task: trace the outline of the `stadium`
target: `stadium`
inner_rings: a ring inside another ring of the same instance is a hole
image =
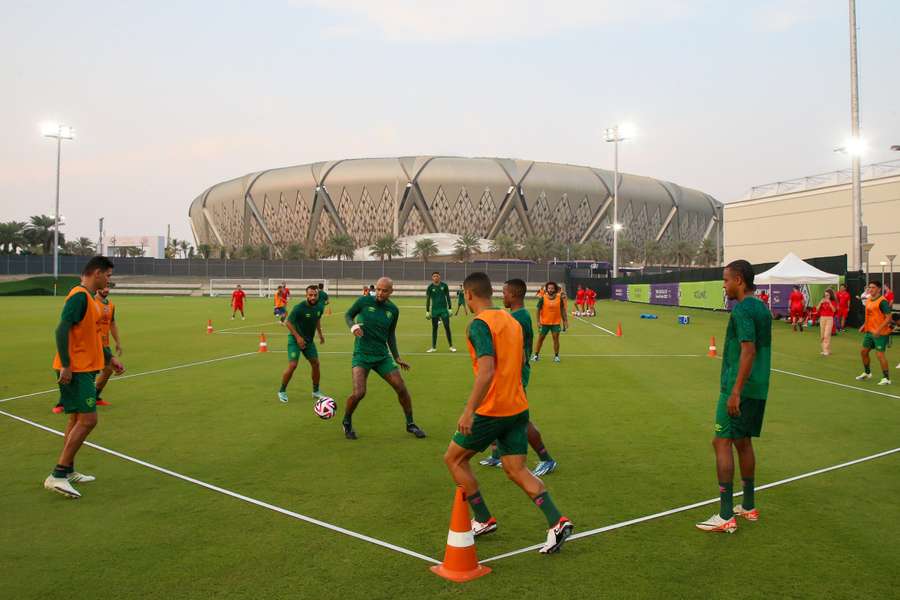
[[[226,248],[269,245],[277,256],[288,244],[303,244],[308,249],[320,248],[335,234],[349,235],[358,247],[366,247],[383,235],[412,236],[431,233],[470,234],[490,240],[505,234],[520,243],[530,236],[549,237],[566,244],[598,240],[611,244],[614,172],[591,167],[513,159],[434,156],[405,157],[336,160],[255,172],[213,185],[191,202],[189,214],[196,243]],[[623,236],[638,244],[646,240],[689,240],[698,244],[713,235],[721,256],[723,205],[708,194],[665,181],[622,173],[619,192],[619,220],[623,225]]]

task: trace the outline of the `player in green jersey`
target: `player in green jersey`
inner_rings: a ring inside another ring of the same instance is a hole
[[[331,307],[329,306],[330,302],[330,298],[328,294],[324,289],[324,283],[320,282],[317,286],[319,296],[319,300],[325,308],[325,315],[331,315],[332,313]]]
[[[406,431],[421,439],[427,436],[413,421],[412,400],[399,369],[409,370],[411,366],[400,358],[396,338],[396,328],[400,310],[389,298],[393,291],[393,281],[386,276],[377,281],[374,296],[363,296],[357,299],[345,315],[346,322],[355,337],[352,365],[353,392],[347,399],[342,424],[346,439],[354,440],[358,437],[352,425],[352,416],[358,404],[366,394],[369,371],[374,369],[396,392],[406,418]]]
[[[715,436],[713,440],[720,495],[720,511],[705,521],[696,525],[704,531],[733,533],[737,528],[737,515],[754,522],[759,518],[754,495],[755,456],[751,438],[760,436],[768,391],[771,366],[772,320],[768,307],[754,295],[754,272],[750,263],[744,260],[737,260],[726,266],[723,275],[723,287],[728,298],[737,302],[732,309],[726,334],[720,380],[720,391],[716,413]],[[742,505],[733,506],[733,489],[734,463],[733,448],[737,451],[743,487]]]
[[[287,387],[298,365],[299,358],[301,353],[310,364],[312,384],[313,389],[312,394],[315,399],[322,395],[319,390],[320,376],[320,365],[314,337],[317,332],[320,343],[324,344],[325,340],[321,327],[321,318],[325,308],[324,302],[320,299],[317,285],[309,285],[306,289],[306,299],[293,307],[285,323],[289,331],[288,342],[288,365],[282,376],[281,386],[278,393],[278,399],[284,403],[288,403]]]
[[[431,318],[432,328],[432,345],[426,352],[431,353],[436,351],[437,334],[439,321],[443,323],[450,351],[457,352],[452,342],[452,335],[450,327],[450,310],[452,309],[449,288],[441,279],[440,273],[436,271],[432,275],[432,282],[426,290],[426,318]]]
[[[524,305],[524,300],[527,290],[525,282],[520,279],[512,279],[505,282],[503,289],[503,299],[504,307],[510,310],[512,315],[519,323],[523,330],[524,350],[526,359],[522,371],[522,382],[526,392],[530,379],[531,365],[527,358],[531,356],[534,335],[531,317]],[[532,472],[536,477],[548,474],[556,469],[558,465],[546,449],[539,431],[529,419],[527,431],[529,445],[539,455],[539,463]],[[502,461],[496,442],[492,446],[491,455],[479,462],[484,466],[502,467]]]
[[[466,306],[464,294],[464,290],[462,285],[460,285],[457,294],[457,308],[453,316],[457,316],[461,308],[466,316],[469,314]]]

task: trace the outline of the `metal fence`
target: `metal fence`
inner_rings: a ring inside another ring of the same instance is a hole
[[[485,271],[495,282],[517,277],[530,282],[555,280],[562,281],[566,279],[566,266],[551,264],[476,262],[467,263],[451,262],[368,261],[305,260],[297,261],[263,260],[116,258],[112,258],[116,275],[137,275],[166,277],[324,279],[375,281],[378,277],[387,276],[399,281],[428,280],[432,271],[439,271],[445,280],[460,281],[472,272]],[[51,274],[53,270],[53,256],[6,255],[0,257],[0,275],[30,275]],[[78,256],[60,256],[59,273],[78,275],[90,257]]]

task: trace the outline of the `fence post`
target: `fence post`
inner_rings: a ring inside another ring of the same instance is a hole
[[[224,275],[226,279],[228,276],[228,259],[226,255],[225,262],[225,268],[224,270],[225,272]]]
[[[242,278],[246,278],[246,259],[242,259],[241,261],[242,265]]]

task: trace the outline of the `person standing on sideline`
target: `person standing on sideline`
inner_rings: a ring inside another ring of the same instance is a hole
[[[865,309],[865,322],[860,328],[860,332],[864,332],[861,354],[864,367],[864,372],[855,378],[859,381],[872,379],[869,354],[871,349],[875,349],[883,374],[883,378],[877,385],[891,385],[889,366],[885,354],[892,326],[891,309],[888,303],[882,295],[882,285],[880,281],[872,280],[867,287],[867,299]]]
[[[230,320],[234,320],[237,312],[240,312],[242,320],[245,320],[244,305],[246,294],[239,283],[232,293],[231,300],[231,304],[233,312]]]
[[[734,533],[737,528],[737,515],[753,522],[759,520],[759,512],[755,505],[755,456],[751,438],[760,436],[768,393],[771,364],[772,316],[768,309],[753,295],[755,274],[750,263],[744,260],[736,260],[725,267],[723,274],[723,287],[728,298],[736,301],[729,319],[723,356],[713,444],[720,495],[720,511],[696,527],[704,531]],[[742,505],[733,506],[734,449],[737,451],[743,488]]]
[[[838,292],[837,293],[838,309],[835,321],[836,331],[840,332],[843,331],[846,326],[846,320],[849,314],[849,310],[851,301],[851,297],[846,284],[841,284]]]
[[[466,306],[463,287],[464,286],[460,285],[456,295],[457,295],[457,309],[453,316],[457,316],[461,308],[466,316],[469,314]]]
[[[450,324],[450,311],[452,307],[449,288],[441,279],[440,273],[436,271],[432,274],[432,282],[426,289],[426,318],[431,319],[432,329],[432,345],[426,352],[431,353],[436,352],[436,347],[438,331],[438,323],[442,321],[450,352],[456,352],[452,339]]]
[[[832,288],[826,289],[824,298],[819,303],[818,308],[821,344],[821,354],[824,356],[830,356],[830,349],[831,337],[834,324],[834,316],[837,310],[836,296]]]
[[[790,318],[793,331],[797,331],[798,327],[800,332],[803,332],[803,322],[806,305],[806,300],[799,286],[795,285],[789,297],[789,304]]]

